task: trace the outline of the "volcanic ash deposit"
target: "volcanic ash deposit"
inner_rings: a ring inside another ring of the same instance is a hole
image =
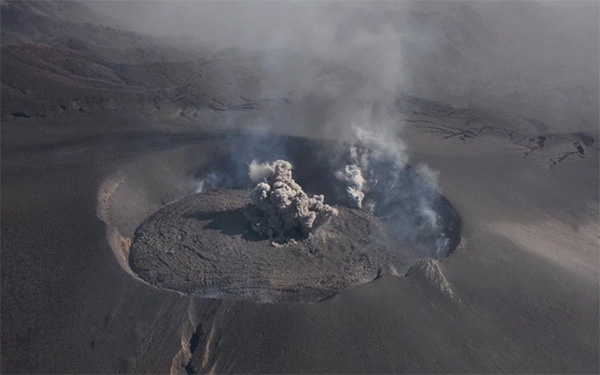
[[[244,215],[251,203],[249,197],[251,191],[236,189],[217,189],[190,196],[161,208],[142,223],[135,233],[129,260],[133,272],[151,285],[208,298],[221,298],[240,299],[264,302],[297,302],[316,301],[377,278],[385,264],[392,262],[401,270],[406,262],[394,239],[382,221],[366,212],[337,206],[338,215],[332,216],[326,230],[301,241],[289,241],[280,247],[273,247],[273,241],[255,232]]]

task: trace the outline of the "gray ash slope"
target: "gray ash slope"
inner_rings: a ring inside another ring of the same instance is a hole
[[[384,266],[394,263],[400,268],[407,260],[396,239],[386,231],[387,225],[380,219],[365,212],[337,206],[340,214],[308,238],[293,240],[279,245],[253,231],[243,214],[250,202],[248,190],[214,190],[194,195],[162,208],[145,221],[136,231],[130,256],[130,267],[139,277],[153,285],[203,297],[254,300],[264,302],[284,301],[289,302],[314,301],[328,297],[339,291],[372,281],[382,274]]]

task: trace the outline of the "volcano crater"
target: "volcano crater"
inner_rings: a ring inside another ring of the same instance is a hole
[[[402,262],[402,251],[397,250],[398,243],[390,234],[382,220],[364,211],[338,206],[339,215],[307,238],[292,239],[284,243],[278,243],[254,232],[243,214],[250,202],[248,189],[217,189],[194,195],[162,208],[147,219],[136,231],[131,249],[130,264],[133,271],[142,279],[153,285],[203,297],[247,299],[265,302],[282,302],[315,301],[326,298],[339,291],[371,281],[381,275],[385,264]]]
[[[373,160],[370,177],[378,182],[365,194],[365,200],[374,203],[361,208],[350,208],[334,175],[346,162],[349,145],[341,142],[289,136],[240,133],[219,134],[205,139],[191,139],[189,144],[135,161],[107,179],[99,192],[98,210],[100,218],[106,222],[109,242],[120,264],[126,272],[153,286],[205,298],[239,299],[260,302],[315,302],[386,275],[402,276],[420,259],[442,259],[453,251],[460,241],[461,219],[450,203],[410,165]],[[248,178],[248,164],[254,160],[264,161],[287,159],[293,164],[294,179],[310,194],[323,194],[327,203],[340,213],[309,236],[294,236],[282,243],[257,234],[245,215],[251,200],[250,193],[255,183]]]

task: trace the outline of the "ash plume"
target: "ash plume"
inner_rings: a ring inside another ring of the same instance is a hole
[[[254,181],[260,181],[251,193],[251,198],[253,205],[246,213],[246,217],[250,222],[254,231],[258,233],[279,241],[283,241],[296,231],[306,236],[326,223],[332,217],[338,215],[338,210],[324,203],[324,195],[308,196],[303,190],[301,186],[295,182],[292,176],[292,164],[281,159],[271,163],[259,163],[253,160],[249,167],[249,176]]]

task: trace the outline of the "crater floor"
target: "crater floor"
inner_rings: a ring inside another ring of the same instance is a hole
[[[132,270],[142,279],[155,286],[205,297],[243,299],[267,302],[284,301],[291,302],[314,301],[326,298],[338,292],[376,279],[387,265],[405,263],[397,241],[388,232],[386,224],[376,217],[364,211],[336,206],[340,214],[307,239],[293,240],[281,246],[253,232],[244,216],[244,209],[250,202],[248,190],[234,189],[209,191],[191,196],[162,208],[149,217],[136,231],[129,260]]]

